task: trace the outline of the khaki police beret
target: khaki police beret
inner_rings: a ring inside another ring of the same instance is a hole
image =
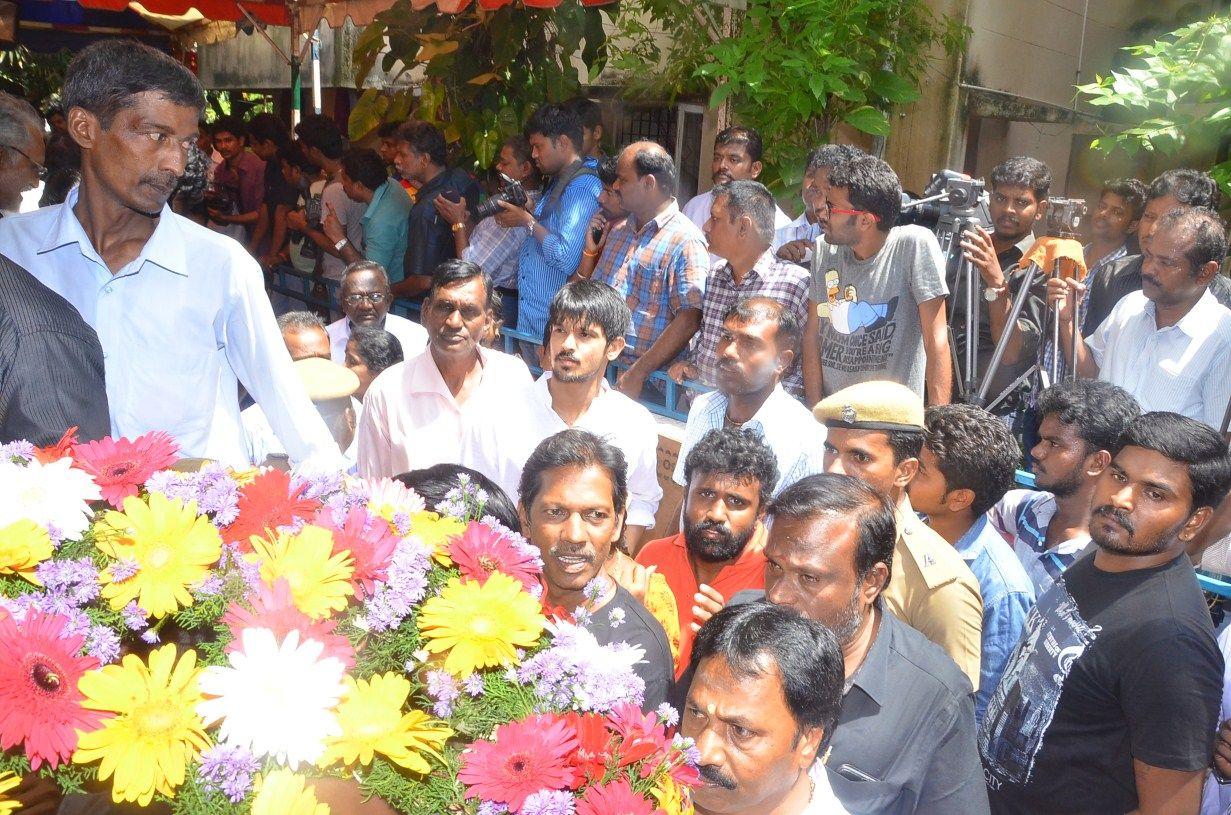
[[[899,383],[890,381],[869,381],[847,387],[822,400],[813,409],[814,418],[828,427],[889,431],[896,430],[921,431],[924,427],[924,406],[922,398],[911,389]]]
[[[299,360],[293,363],[295,369],[300,378],[311,401],[322,401],[352,396],[358,390],[360,383],[357,375],[344,366],[327,359],[313,357]]]

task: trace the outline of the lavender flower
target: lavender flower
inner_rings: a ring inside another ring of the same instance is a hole
[[[199,512],[210,514],[217,526],[225,526],[233,522],[238,515],[239,485],[226,467],[220,464],[211,462],[195,472],[188,473],[169,471],[157,472],[146,482],[147,491],[162,493],[169,498],[196,502]]]
[[[109,664],[118,660],[120,656],[120,640],[118,635],[111,629],[106,626],[99,624],[90,627],[85,640],[85,650],[88,655],[96,659],[103,665]]]
[[[656,713],[667,727],[674,727],[679,721],[679,714],[673,706],[666,702],[664,702],[656,708]]]
[[[135,600],[129,603],[121,612],[122,619],[125,625],[129,630],[136,631],[143,629],[147,626],[147,612],[139,607]]]
[[[141,634],[140,638],[145,642],[152,645],[160,642],[160,636],[157,630],[151,628]]]
[[[534,691],[544,709],[589,711],[606,713],[622,702],[631,702],[640,705],[644,699],[645,684],[633,667],[644,659],[644,649],[622,642],[604,646],[599,644],[593,634],[581,626],[562,622],[549,626],[555,636],[550,646],[526,660],[517,672],[519,684],[534,685]]]
[[[99,595],[100,587],[98,571],[87,557],[73,560],[48,560],[38,565],[35,570],[35,575],[48,595],[63,601],[66,607],[78,607],[89,603]],[[62,610],[50,613],[63,613]]]
[[[242,747],[225,744],[218,744],[202,753],[198,773],[203,786],[206,790],[223,793],[233,804],[242,802],[252,787],[254,774],[259,770],[260,765],[256,757]]]
[[[192,587],[192,592],[195,597],[210,597],[215,596],[222,592],[224,585],[224,580],[222,576],[216,573],[211,573],[210,575]]]
[[[700,766],[700,754],[699,749],[692,738],[676,733],[673,737],[672,741],[673,747],[683,752],[685,762],[691,767],[696,768]]]
[[[31,462],[35,457],[35,450],[34,446],[31,442],[23,440],[15,441],[0,445],[0,460],[9,461],[13,461],[20,460],[27,464]]]
[[[427,671],[426,678],[427,692],[429,696],[435,700],[433,710],[438,718],[448,718],[452,713],[454,704],[460,696],[460,689],[455,679],[448,672],[440,670]]]
[[[520,815],[575,815],[575,798],[571,792],[543,789],[527,797],[519,811]]]
[[[304,490],[302,494],[302,498],[322,500],[329,496],[342,492],[345,487],[345,474],[338,470],[313,472],[299,471],[294,474],[291,483],[292,489],[297,489],[302,486]]]
[[[369,631],[378,632],[395,629],[414,611],[416,605],[423,599],[427,589],[427,575],[431,567],[429,549],[421,543],[409,538],[405,538],[398,543],[386,572],[387,579],[376,584],[372,595],[364,604],[364,610],[357,622]]]
[[[462,688],[469,696],[477,698],[484,693],[484,681],[481,674],[475,672],[466,677],[462,683]]]
[[[109,570],[112,582],[118,583],[122,583],[134,577],[140,570],[140,565],[135,560],[129,559],[115,561],[109,568]]]
[[[616,607],[609,612],[608,619],[610,624],[613,629],[620,627],[625,621],[626,614],[624,609]]]
[[[507,807],[499,803],[485,800],[481,801],[477,810],[477,815],[506,815],[508,811]]]

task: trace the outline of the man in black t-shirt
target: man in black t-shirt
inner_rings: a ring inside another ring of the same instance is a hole
[[[1079,814],[1197,812],[1205,769],[1210,762],[1222,691],[1223,659],[1215,641],[1213,626],[1184,547],[1197,535],[1231,485],[1231,458],[1221,437],[1206,425],[1173,413],[1153,412],[1132,420],[1121,438],[1121,447],[1094,492],[1090,531],[1096,550],[1076,562],[1039,599],[985,714],[978,740],[993,813],[1074,813]]]

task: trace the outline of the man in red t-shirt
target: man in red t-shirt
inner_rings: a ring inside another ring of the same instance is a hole
[[[676,673],[678,679],[688,667],[694,637],[701,624],[739,590],[765,588],[764,527],[760,524],[778,479],[776,456],[756,432],[727,427],[710,431],[688,453],[684,467],[687,486],[683,512],[683,532],[647,543],[635,558],[642,566],[653,566],[665,578],[675,598],[680,627],[680,653]]]

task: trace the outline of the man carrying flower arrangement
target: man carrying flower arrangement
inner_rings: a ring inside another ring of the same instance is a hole
[[[665,703],[674,674],[671,652],[664,629],[628,591],[606,576],[603,566],[614,552],[624,524],[628,493],[624,455],[612,444],[586,431],[571,429],[546,438],[528,458],[521,478],[519,510],[524,534],[540,551],[543,561],[544,606],[577,615],[601,645],[623,642],[643,650],[643,658],[634,668],[645,684],[643,710],[652,710]]]

